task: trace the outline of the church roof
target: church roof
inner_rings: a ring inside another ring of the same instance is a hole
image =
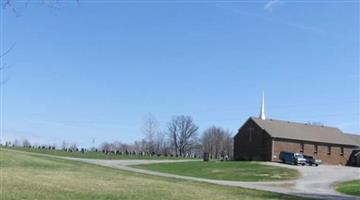
[[[346,137],[347,136],[360,147],[360,135],[356,134],[354,134],[346,133]]]
[[[318,125],[312,125],[303,123],[299,123],[286,121],[270,119],[263,120],[259,118],[251,117],[252,120],[274,138],[279,138],[297,140],[317,142],[321,143],[338,144],[356,146],[360,146],[353,141],[348,137],[340,130],[338,128]]]

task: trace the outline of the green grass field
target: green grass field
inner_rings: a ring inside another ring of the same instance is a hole
[[[144,169],[175,174],[180,175],[204,178],[213,179],[223,180],[242,181],[266,181],[287,180],[294,179],[298,177],[299,175],[298,171],[291,169],[280,167],[265,165],[261,164],[257,162],[228,162],[212,161],[208,162],[198,161],[193,162],[175,163],[164,163],[141,165],[134,166],[134,167]]]
[[[336,189],[340,192],[346,194],[351,195],[360,196],[360,180],[354,180],[352,181],[344,182],[337,185]]]
[[[132,173],[114,169],[79,162],[66,160],[4,149],[0,149],[0,179],[1,186],[0,195],[1,199],[13,200],[17,199],[30,200],[40,200],[44,199],[51,200],[66,200],[64,199],[90,200],[94,199],[101,200],[105,200],[120,199],[124,200],[131,199],[154,200],[169,199],[179,200],[188,199],[217,199],[221,200],[244,199],[300,199],[295,197],[272,193],[232,187],[219,186],[215,185],[182,180],[163,178]]]
[[[19,151],[24,151],[29,152],[46,154],[58,156],[71,157],[81,158],[96,159],[106,159],[113,160],[134,159],[157,159],[155,160],[162,159],[184,159],[179,157],[177,157],[179,158],[167,156],[169,157],[162,156],[158,157],[159,156],[150,156],[130,155],[123,155],[107,154],[100,152],[88,152],[82,153],[78,151],[79,152],[68,152],[61,150],[55,150],[26,148],[5,148],[7,149],[11,149]]]

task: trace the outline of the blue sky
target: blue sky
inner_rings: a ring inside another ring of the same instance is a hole
[[[26,138],[38,143],[60,143],[63,139],[87,147],[95,137],[97,143],[117,140],[125,142],[131,142],[142,138],[141,127],[144,116],[151,112],[158,120],[163,130],[173,115],[191,115],[202,131],[211,125],[218,125],[235,132],[249,116],[258,116],[261,93],[265,91],[267,117],[302,122],[315,121],[341,128],[344,132],[360,133],[359,111],[359,3],[355,1],[342,2],[310,1],[195,1],[172,2],[168,1],[133,2],[106,1],[80,1],[79,5],[71,1],[62,2],[56,10],[35,2],[25,5],[18,3],[18,15],[9,10],[1,10],[1,20],[2,51],[16,43],[12,51],[3,58],[2,62],[12,66],[2,71],[2,78],[8,80],[1,86],[2,98],[2,140],[17,138]]]

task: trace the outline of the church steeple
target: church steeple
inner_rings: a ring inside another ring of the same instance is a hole
[[[263,120],[265,120],[266,119],[265,114],[265,104],[264,91],[262,94],[261,106],[260,110],[260,114],[259,118]]]

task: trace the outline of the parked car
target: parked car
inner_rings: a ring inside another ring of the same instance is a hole
[[[314,159],[314,157],[306,155],[302,156],[306,159],[306,164],[310,165],[311,166],[313,165],[318,166],[320,163],[321,165],[321,162],[323,161]]]
[[[286,152],[282,151],[284,152],[280,152],[280,157],[279,157],[282,162],[285,163],[296,165],[300,165],[299,164],[304,166],[306,164],[306,160],[303,156],[303,154],[299,153]]]

